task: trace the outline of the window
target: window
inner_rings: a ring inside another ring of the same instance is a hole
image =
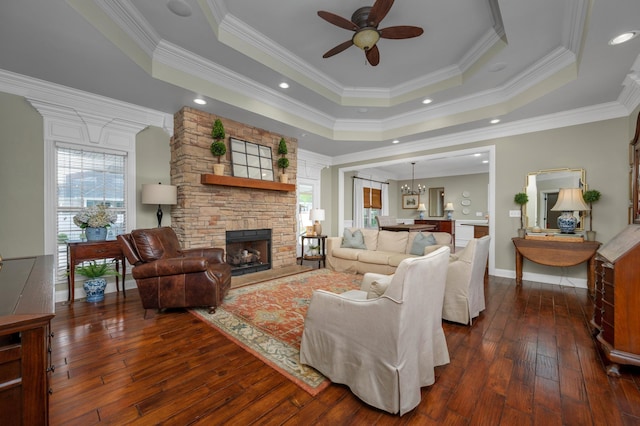
[[[66,280],[67,256],[66,245],[67,241],[81,241],[83,236],[83,230],[74,224],[73,217],[83,208],[103,203],[117,215],[117,221],[109,229],[108,238],[113,238],[126,230],[126,184],[125,179],[126,161],[127,155],[60,146],[56,146],[56,218],[58,280]]]
[[[367,187],[363,187],[363,199],[364,215],[363,219],[365,228],[377,228],[378,226],[376,219],[377,216],[381,215],[382,207],[382,190]]]

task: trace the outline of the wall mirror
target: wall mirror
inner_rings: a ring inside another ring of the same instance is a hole
[[[272,155],[270,147],[232,138],[230,138],[231,146],[231,150],[232,172],[234,177],[239,177],[263,180],[273,181],[274,179]]]
[[[429,217],[440,217],[444,216],[444,187],[438,187],[436,188],[429,188]]]
[[[539,227],[543,229],[553,230],[557,230],[557,219],[561,212],[559,211],[551,211],[556,202],[560,188],[580,188],[583,192],[587,190],[584,169],[574,169],[566,168],[564,169],[551,169],[528,173],[524,190],[528,196],[528,201],[524,210],[525,214],[524,223],[526,227]],[[583,211],[579,212],[574,212],[574,216],[579,218],[579,223],[577,224],[576,231],[584,229],[585,218],[586,212]]]

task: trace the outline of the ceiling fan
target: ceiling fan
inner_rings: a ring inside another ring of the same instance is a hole
[[[342,28],[356,32],[351,39],[338,45],[325,53],[322,58],[327,58],[337,54],[345,50],[351,46],[355,45],[364,51],[368,62],[373,66],[379,65],[379,51],[376,44],[380,38],[395,39],[402,39],[411,38],[419,36],[424,32],[422,28],[413,26],[394,26],[378,30],[378,25],[387,14],[395,1],[393,0],[376,0],[373,6],[361,7],[354,12],[350,20],[326,11],[318,11],[317,15],[330,23]]]

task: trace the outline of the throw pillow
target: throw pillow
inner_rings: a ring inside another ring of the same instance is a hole
[[[380,280],[373,281],[370,286],[369,290],[367,294],[367,299],[372,299],[377,298],[383,295],[386,291],[391,281],[387,279],[378,279]]]
[[[420,232],[416,236],[413,242],[412,247],[410,252],[411,254],[420,256],[424,255],[424,251],[425,247],[435,245],[438,243],[432,233],[426,236]]]
[[[347,248],[366,249],[366,246],[364,242],[364,237],[361,231],[357,230],[352,233],[349,229],[345,229],[343,234],[343,238],[341,246],[343,248]]]

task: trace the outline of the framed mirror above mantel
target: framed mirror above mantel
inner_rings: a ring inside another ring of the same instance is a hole
[[[525,227],[531,228],[536,227],[547,230],[557,230],[557,218],[562,212],[551,210],[556,202],[560,188],[580,188],[584,193],[587,189],[585,170],[581,168],[561,168],[542,170],[528,173],[526,179],[524,191],[529,198],[524,210],[525,216],[524,221]],[[575,231],[582,231],[584,227],[586,212],[582,211],[573,214],[580,219]]]

